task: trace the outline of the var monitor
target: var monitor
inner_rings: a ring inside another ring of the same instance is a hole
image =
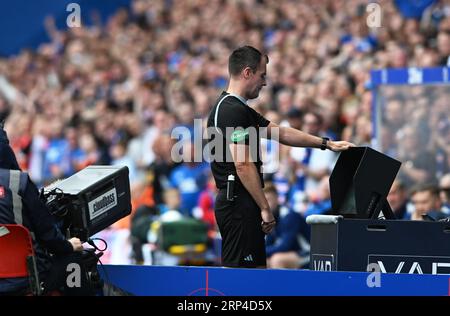
[[[369,147],[353,147],[348,150],[341,153],[338,159],[330,177],[330,188],[332,208],[335,213],[345,217],[362,218],[378,218],[379,213],[382,212],[386,218],[393,218],[394,216],[390,207],[386,200],[388,193],[401,165],[400,162],[388,156]]]

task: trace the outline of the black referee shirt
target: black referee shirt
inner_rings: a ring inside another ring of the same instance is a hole
[[[208,140],[211,146],[216,136],[221,137],[221,145],[223,149],[222,161],[217,161],[216,154],[216,148],[212,145],[211,153],[212,155],[211,168],[218,189],[226,188],[226,184],[228,175],[233,174],[237,182],[240,182],[239,178],[236,173],[236,169],[229,148],[229,143],[244,143],[251,146],[255,144],[255,142],[248,138],[255,134],[247,133],[249,127],[253,127],[256,132],[256,151],[257,156],[255,165],[260,174],[261,186],[263,186],[262,164],[260,150],[260,138],[259,127],[267,127],[270,122],[253,109],[239,99],[235,96],[230,96],[224,97],[229,94],[224,91],[216,102],[208,118],[207,126],[209,130],[213,129],[215,133],[208,133]],[[213,144],[219,144],[215,140]],[[254,152],[253,147],[249,151]]]

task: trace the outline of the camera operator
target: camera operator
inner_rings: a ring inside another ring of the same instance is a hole
[[[21,172],[13,151],[9,145],[9,141],[2,122],[0,122],[0,224],[19,224],[24,226],[31,232],[40,280],[44,290],[44,294],[51,291],[60,290],[66,295],[90,295],[94,292],[90,289],[81,259],[83,248],[81,241],[77,238],[66,240],[62,232],[58,229],[56,219],[40,199],[38,190],[29,177],[27,173]],[[0,280],[0,294],[27,294],[28,278],[5,278]],[[80,276],[81,286],[71,288],[66,285],[67,274],[72,272],[65,272],[69,263],[77,263],[80,267]]]

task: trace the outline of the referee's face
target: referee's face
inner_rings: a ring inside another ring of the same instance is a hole
[[[256,72],[251,74],[249,79],[248,92],[247,99],[252,99],[257,98],[262,87],[266,85],[266,58],[262,57],[261,60],[260,64]]]

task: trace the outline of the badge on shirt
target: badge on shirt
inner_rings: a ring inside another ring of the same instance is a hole
[[[234,143],[239,143],[245,141],[247,138],[248,140],[249,132],[248,130],[247,130],[235,130],[231,135],[231,141]]]

